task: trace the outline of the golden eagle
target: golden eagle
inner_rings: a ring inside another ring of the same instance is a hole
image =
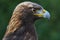
[[[10,20],[9,25],[8,24],[6,32],[2,40],[38,40],[37,33],[36,33],[34,24],[35,20],[42,18],[48,18],[49,20],[50,16],[49,12],[45,10],[42,6],[36,3],[30,2],[26,1],[28,2],[23,2],[17,5]]]

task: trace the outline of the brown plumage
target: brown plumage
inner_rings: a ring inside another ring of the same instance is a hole
[[[7,30],[3,38],[3,40],[38,40],[37,36],[34,25],[34,21],[42,17],[38,17],[37,15],[33,15],[37,13],[36,10],[42,10],[43,8],[39,5],[35,3],[29,2],[22,2],[24,3],[20,3],[19,6],[18,4],[14,11],[11,18],[8,26],[7,25]]]

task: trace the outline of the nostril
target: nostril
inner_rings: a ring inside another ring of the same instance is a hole
[[[42,12],[45,13],[45,11]]]
[[[43,10],[43,13],[47,12],[45,11],[47,10]]]

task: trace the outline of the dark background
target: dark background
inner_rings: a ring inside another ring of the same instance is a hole
[[[35,22],[36,28],[36,30],[38,34],[39,40],[60,40],[60,0],[31,0],[30,1],[35,2],[41,5],[47,10],[49,11],[51,15],[51,19],[50,20],[44,19],[40,19]],[[2,40],[2,38],[4,34],[9,21],[13,11],[17,4],[19,4],[21,2],[25,1],[29,1],[29,0],[0,0],[0,40]]]

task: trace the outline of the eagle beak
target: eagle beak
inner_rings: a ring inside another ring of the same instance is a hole
[[[36,14],[33,14],[39,17],[47,18],[50,19],[50,13],[44,9],[42,10],[38,10],[37,9]]]

